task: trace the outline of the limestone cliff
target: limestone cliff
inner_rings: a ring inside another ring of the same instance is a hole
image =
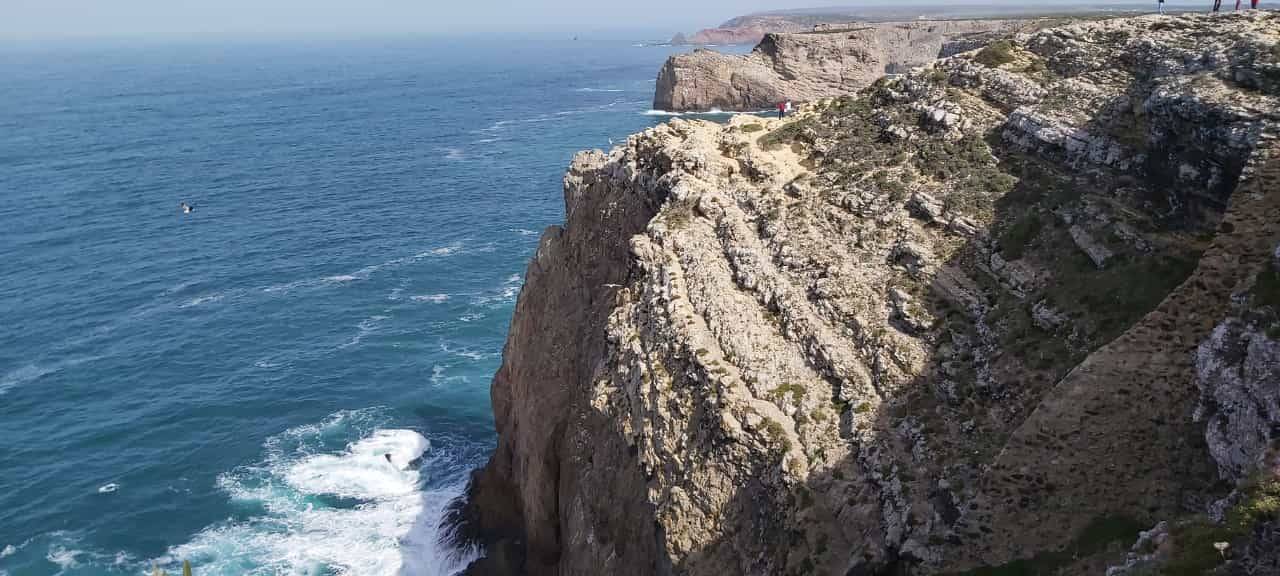
[[[1280,264],[1274,262],[1280,231],[1280,13],[1132,18],[1046,29],[952,57],[849,96],[818,101],[786,121],[739,116],[726,125],[678,119],[635,136],[613,151],[581,153],[565,177],[566,225],[547,230],[529,269],[492,394],[500,442],[488,466],[476,474],[460,521],[490,551],[473,574],[958,574],[990,565],[1013,573],[1092,574],[1151,561],[1127,550],[1142,528],[1218,509],[1248,509],[1249,532],[1229,532],[1243,562],[1264,563],[1280,529],[1265,507],[1242,505],[1270,493],[1240,478],[1263,473],[1276,440]],[[1238,526],[1234,512],[1202,521],[1205,526]]]
[[[728,55],[704,49],[671,57],[660,71],[656,86],[654,108],[673,111],[738,110],[767,110],[782,100],[808,101],[855,92],[887,73],[901,72],[956,52],[953,46],[974,47],[972,43],[996,33],[1006,33],[1044,24],[1039,21],[1017,20],[942,20],[856,24],[822,27],[819,33],[770,33],[749,55]]]

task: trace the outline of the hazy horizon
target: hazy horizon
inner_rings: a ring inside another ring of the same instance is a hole
[[[265,3],[246,0],[116,0],[0,0],[0,41],[82,38],[196,38],[226,36],[431,34],[453,36],[490,32],[525,34],[621,30],[688,31],[716,25],[733,17],[756,12],[805,8],[848,7],[889,8],[919,6],[1007,6],[1025,8],[1027,3],[1010,0],[965,1],[953,4],[942,0],[921,0],[825,2],[810,0],[704,0],[700,2],[660,0],[632,3],[607,3],[596,0],[545,0],[537,2],[506,0],[474,0],[432,6],[421,0],[372,0],[357,4],[335,0],[277,0]],[[1036,3],[1047,10],[1078,5],[1142,5],[1141,1],[1099,0],[1084,2],[1050,0]],[[1172,0],[1170,5],[1195,6],[1201,3]]]

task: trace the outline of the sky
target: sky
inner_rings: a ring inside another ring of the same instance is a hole
[[[732,17],[757,11],[834,5],[875,5],[946,4],[949,0],[909,0],[825,2],[821,0],[0,0],[0,39],[76,37],[180,37],[329,33],[354,35],[394,33],[457,34],[488,32],[587,32],[612,29],[686,31],[713,26]],[[1062,4],[1068,0],[1034,0],[1041,4]],[[1019,0],[986,0],[982,3],[1011,3]]]

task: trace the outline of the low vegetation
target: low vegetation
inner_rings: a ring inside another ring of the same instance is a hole
[[[1202,517],[1176,526],[1170,531],[1174,544],[1174,553],[1162,567],[1161,573],[1167,576],[1196,576],[1208,573],[1223,562],[1227,556],[1214,545],[1226,542],[1228,546],[1239,545],[1260,522],[1280,520],[1280,478],[1254,478],[1245,488],[1240,502],[1230,509],[1222,523],[1216,524]]]
[[[1080,320],[1093,341],[1104,342],[1113,339],[1153,309],[1194,271],[1200,254],[1155,254],[1118,258],[1104,270],[1097,270],[1087,256],[1074,248],[1066,231],[1055,228],[1053,244],[1059,247],[1058,256],[1052,264],[1053,280],[1045,289],[1044,296],[1050,305]]]
[[[815,122],[812,118],[804,118],[804,119],[792,121],[762,136],[759,141],[760,145],[768,150],[773,150],[796,141],[807,130],[812,128]]]
[[[962,573],[961,576],[1025,576],[1052,575],[1078,558],[1090,556],[1111,548],[1127,548],[1147,526],[1130,518],[1120,517],[1102,517],[1094,520],[1068,546],[1061,550],[1043,552],[1030,558],[1017,560],[1000,566],[979,568]]]
[[[771,391],[769,396],[776,401],[781,401],[789,396],[793,402],[798,404],[803,398],[806,392],[806,388],[798,384],[789,383],[780,385]]]
[[[1280,272],[1273,263],[1269,263],[1257,276],[1252,292],[1255,304],[1259,306],[1267,306],[1280,308]]]
[[[1014,44],[1009,40],[1001,40],[987,46],[978,52],[974,57],[975,61],[989,67],[994,68],[1010,63],[1016,60],[1014,53]]]
[[[1016,260],[1021,258],[1029,245],[1041,231],[1042,223],[1040,216],[1036,213],[1029,213],[1019,218],[1000,236],[998,240],[1002,256],[1009,260]]]

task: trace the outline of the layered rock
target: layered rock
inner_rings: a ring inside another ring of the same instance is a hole
[[[857,92],[885,74],[901,72],[973,46],[974,37],[985,38],[992,33],[1005,33],[1038,25],[1035,21],[987,20],[942,20],[857,24],[823,28],[820,33],[769,33],[749,55],[728,55],[704,49],[671,57],[660,71],[657,81],[654,104],[655,109],[678,111],[733,110],[762,110],[782,100],[807,101]]]
[[[1280,14],[1121,19],[1045,30],[876,84],[857,96],[820,101],[785,121],[742,116],[724,125],[676,120],[632,137],[615,151],[579,154],[565,179],[566,226],[548,229],[530,266],[492,393],[500,441],[488,466],[476,474],[461,518],[491,553],[472,573],[591,574],[801,574],[954,573],[989,565],[1042,573],[1091,574],[1123,561],[1138,531],[1228,497],[1218,472],[1234,477],[1263,460],[1276,414],[1269,315],[1241,312],[1246,293],[1269,299],[1274,249],[1280,242],[1280,88]],[[1262,524],[1255,548],[1266,549],[1269,528]]]

